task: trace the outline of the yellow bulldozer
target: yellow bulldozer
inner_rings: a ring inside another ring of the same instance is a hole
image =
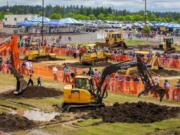
[[[99,51],[95,52],[89,52],[82,54],[81,62],[83,65],[86,64],[94,65],[99,62],[107,62],[111,55],[109,52]]]
[[[31,61],[41,61],[48,60],[52,60],[56,59],[56,54],[52,53],[47,53],[46,54],[45,49],[39,49],[41,50],[35,49],[29,49],[26,53],[25,58],[26,60]]]
[[[110,47],[108,48],[120,47],[124,49],[127,49],[127,46],[121,33],[119,32],[108,32],[106,38],[105,37],[105,42],[98,42],[96,43],[96,47]]]
[[[159,49],[164,50],[165,53],[172,53],[176,51],[176,44],[175,46],[173,38],[169,37],[163,39],[163,44],[162,42],[159,46]]]

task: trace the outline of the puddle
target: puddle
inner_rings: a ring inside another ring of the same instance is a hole
[[[36,121],[47,122],[52,120],[57,116],[61,114],[56,112],[46,113],[45,112],[30,110],[32,111],[25,111],[23,115],[25,117],[30,120]]]

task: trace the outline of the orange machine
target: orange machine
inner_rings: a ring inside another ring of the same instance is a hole
[[[3,43],[0,47],[0,53],[7,50],[8,49],[10,50],[11,54],[11,60],[12,64],[11,71],[14,76],[15,77],[17,82],[16,91],[15,90],[14,94],[19,94],[27,87],[27,83],[24,79],[22,75],[18,72],[20,67],[19,51],[18,46],[18,39],[17,35],[12,35],[11,39],[9,40],[11,41],[6,41],[6,43]]]

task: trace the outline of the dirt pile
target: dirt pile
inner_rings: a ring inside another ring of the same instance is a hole
[[[94,118],[102,118],[103,122],[125,122],[132,123],[136,122],[141,123],[150,123],[167,119],[175,117],[180,113],[180,108],[174,107],[161,106],[151,103],[141,102],[137,102],[139,103],[126,103],[122,104],[116,103],[112,106],[110,106],[92,111],[89,115]]]
[[[1,113],[0,116],[0,130],[5,131],[11,131],[22,130],[29,129],[35,127],[36,124],[32,121],[27,119],[28,118],[18,116],[18,115],[7,114],[5,113]]]
[[[57,90],[53,88],[40,87],[34,86],[29,86],[31,87],[27,87],[24,92],[19,95],[15,95],[14,96],[13,91],[9,91],[11,92],[1,94],[0,97],[11,98],[23,97],[26,98],[37,98],[50,97],[54,97],[63,95],[63,92]]]

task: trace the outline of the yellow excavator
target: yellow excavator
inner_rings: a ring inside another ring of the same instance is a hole
[[[99,51],[95,52],[87,52],[83,54],[82,55],[81,62],[83,65],[87,64],[94,65],[99,62],[107,62],[111,55],[109,52]]]
[[[120,47],[124,49],[127,49],[127,46],[121,33],[119,32],[108,32],[106,38],[105,37],[105,42],[98,42],[96,43],[96,47],[102,47],[100,48],[105,47],[111,48],[116,47]]]
[[[68,85],[64,87],[64,102],[61,107],[62,111],[73,111],[74,109],[81,108],[97,108],[102,107],[104,106],[103,99],[107,97],[108,95],[107,89],[108,83],[107,79],[109,75],[118,71],[124,70],[133,67],[137,67],[138,71],[138,73],[145,87],[145,89],[141,92],[140,92],[138,96],[145,95],[151,92],[153,92],[160,96],[160,100],[161,102],[163,98],[165,93],[164,89],[160,87],[161,86],[155,84],[147,68],[146,64],[144,64],[140,57],[137,57],[137,61],[131,62],[124,62],[116,64],[111,64],[113,65],[108,66],[103,70],[101,78],[97,88],[94,87],[93,82],[91,77],[87,76],[76,76],[74,79],[74,84],[72,85]]]

